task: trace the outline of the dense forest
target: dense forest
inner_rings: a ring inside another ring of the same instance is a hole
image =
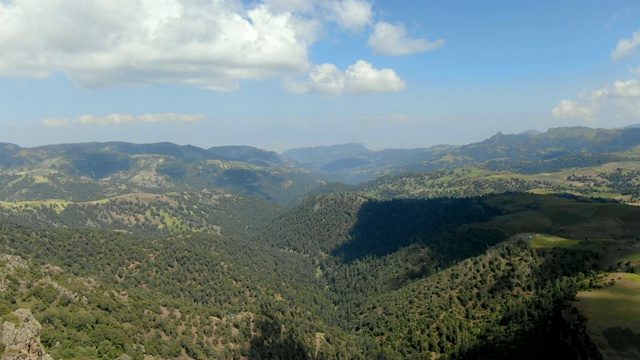
[[[41,326],[37,337],[46,353],[57,359],[406,359],[536,359],[540,358],[599,359],[615,353],[618,358],[634,358],[634,337],[610,335],[640,333],[612,318],[594,316],[577,306],[581,294],[620,289],[610,274],[640,272],[640,207],[630,205],[638,202],[640,177],[634,132],[555,130],[543,135],[498,135],[476,145],[375,153],[355,144],[340,147],[303,149],[289,153],[291,159],[250,147],[200,148],[167,144],[88,143],[25,149],[5,144],[0,147],[0,313],[8,328],[17,326],[25,308]],[[345,175],[351,169],[350,179],[373,174],[383,175],[359,184],[330,183],[326,180]],[[5,343],[4,357],[21,352]],[[585,138],[597,144],[589,153]],[[394,166],[386,162],[401,156]]]
[[[450,217],[459,208],[469,208],[469,201],[440,203],[374,203],[372,210],[366,201],[360,210],[381,217],[401,210],[417,219],[432,215],[425,223],[400,229],[394,246],[374,246],[395,226],[392,218],[386,227],[379,218],[370,218],[379,226],[366,230],[379,235],[369,244],[350,241],[347,249],[340,239],[316,249],[314,237],[301,252],[284,251],[284,238],[271,244],[204,233],[144,237],[103,230],[44,229],[4,226],[0,240],[2,253],[20,256],[33,264],[22,272],[6,273],[7,291],[3,294],[4,313],[27,305],[43,325],[42,341],[54,358],[111,357],[124,353],[135,358],[144,354],[166,358],[179,355],[183,350],[192,358],[225,358],[232,356],[301,358],[381,358],[422,357],[432,353],[447,357],[473,357],[479,352],[510,356],[523,349],[519,344],[550,321],[563,322],[558,316],[578,289],[587,288],[593,281],[593,271],[598,269],[596,253],[579,250],[533,250],[523,239],[506,240],[506,233],[467,229],[457,235],[447,234],[452,227],[490,218],[492,210],[471,209],[465,217],[426,233],[430,224]],[[569,350],[580,347],[574,341],[589,341],[571,331],[558,340]],[[308,223],[310,230],[331,224],[327,216],[322,223]],[[336,255],[323,255],[325,249]],[[410,333],[398,333],[406,327]],[[420,237],[409,244],[409,238]]]

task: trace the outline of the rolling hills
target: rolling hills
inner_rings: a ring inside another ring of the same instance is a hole
[[[113,142],[53,145],[31,148],[22,148],[9,144],[4,144],[0,163],[2,167],[0,199],[11,201],[46,200],[51,199],[86,201],[133,193],[163,193],[179,191],[196,191],[215,188],[219,193],[231,193],[247,196],[259,197],[285,204],[295,201],[308,191],[324,183],[273,153],[249,147],[227,147],[203,149],[192,146],[180,146],[170,143],[148,144],[143,145]]]

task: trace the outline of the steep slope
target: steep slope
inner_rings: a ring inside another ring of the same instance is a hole
[[[638,207],[592,201],[587,199],[527,194],[492,195],[476,199],[452,199],[375,201],[355,194],[333,194],[309,198],[258,237],[279,247],[312,256],[318,265],[318,277],[325,282],[338,312],[338,320],[343,328],[377,340],[381,351],[378,356],[386,358],[428,358],[440,356],[447,358],[529,358],[554,357],[546,350],[559,348],[564,358],[597,358],[597,351],[586,335],[584,324],[578,315],[564,316],[573,311],[567,302],[579,291],[599,283],[598,279],[587,277],[592,271],[600,269],[627,270],[640,268],[638,262],[625,263],[624,258],[640,255],[635,239],[640,233],[640,211]],[[537,233],[545,233],[572,239],[572,246],[558,247],[540,246]]]
[[[315,268],[307,258],[243,240],[194,233],[171,237],[158,237],[151,241],[124,234],[104,231],[60,230],[39,230],[2,225],[0,229],[0,252],[21,255],[26,261],[14,256],[3,255],[0,271],[4,286],[0,291],[0,309],[3,315],[19,307],[30,309],[42,324],[42,343],[54,358],[75,359],[98,358],[113,359],[123,354],[140,360],[145,354],[159,359],[173,358],[183,354],[195,359],[249,356],[253,358],[272,358],[276,355],[297,358],[310,357],[312,353],[322,357],[363,357],[362,348],[348,349],[347,344],[356,344],[360,341],[326,322],[332,319],[332,307],[317,286]]]

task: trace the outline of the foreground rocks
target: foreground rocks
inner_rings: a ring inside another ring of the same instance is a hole
[[[9,319],[2,324],[1,344],[4,348],[4,352],[0,360],[53,360],[51,356],[46,353],[40,341],[41,324],[34,318],[30,310],[26,309],[19,309],[4,317]]]

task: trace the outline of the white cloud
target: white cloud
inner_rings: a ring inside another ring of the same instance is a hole
[[[626,113],[636,118],[640,118],[640,81],[636,80],[629,80],[627,81],[615,81],[613,87],[613,94],[617,97],[615,105]]]
[[[318,20],[295,15],[289,12],[273,14],[262,3],[246,9],[241,1],[135,0],[101,0],[83,1],[53,0],[15,0],[8,2],[0,2],[0,77],[45,77],[53,73],[64,73],[80,87],[166,83],[181,83],[222,91],[237,90],[239,80],[264,78],[306,72],[310,68],[309,47],[316,41],[322,25]]]
[[[583,119],[587,121],[594,121],[598,112],[607,105],[615,111],[620,111],[634,117],[640,116],[640,81],[633,79],[625,81],[615,81],[612,85],[588,92],[585,92],[578,95],[578,99],[574,101],[563,99],[557,106],[552,109],[553,116],[557,119],[570,119],[574,118]]]
[[[324,96],[333,97],[341,94],[345,89],[346,76],[333,64],[323,64],[315,67],[313,71],[309,74],[308,87],[308,92],[319,94]]]
[[[381,21],[376,24],[373,32],[368,40],[368,45],[377,52],[386,55],[394,56],[412,54],[435,50],[441,47],[446,42],[442,39],[432,42],[425,39],[414,39],[409,37],[405,28],[402,24],[394,25]]]
[[[73,118],[47,118],[40,121],[47,126],[58,127],[67,126],[75,124],[90,125],[118,125],[130,123],[190,123],[204,120],[204,115],[198,114],[176,114],[169,113],[165,114],[145,114],[136,116],[127,114],[112,114],[101,117],[97,117],[93,115],[84,115]]]
[[[60,0],[0,0],[0,77],[21,78],[44,78],[54,74],[64,74],[80,88],[160,84],[183,84],[219,91],[235,91],[242,80],[258,80],[276,77],[289,79],[308,74],[308,80],[304,82],[289,81],[284,84],[290,93],[313,93],[331,97],[343,94],[371,94],[401,91],[406,85],[393,69],[376,69],[368,62],[360,61],[343,71],[331,64],[314,66],[310,60],[310,47],[323,37],[325,23],[335,22],[339,28],[353,34],[360,33],[373,24],[374,12],[370,0],[257,0],[252,2],[237,0],[100,0],[82,1]],[[442,45],[442,39],[435,42],[410,38],[402,26],[379,22],[369,40],[370,46],[381,53],[395,55],[432,50]]]
[[[589,121],[593,121],[598,117],[612,117],[625,118],[629,116],[636,118],[640,117],[640,81],[633,79],[629,80],[617,80],[612,84],[590,92],[584,92],[578,95],[578,100],[568,100],[564,99],[556,106],[552,110],[552,115],[557,119],[564,119],[579,118]],[[616,47],[610,54],[611,58],[615,61],[634,56],[640,48],[640,30],[633,33],[632,37],[619,40]],[[629,66],[629,71],[640,76],[640,65],[636,68]]]
[[[619,40],[615,49],[612,52],[610,57],[614,60],[618,60],[630,57],[636,54],[638,49],[640,46],[640,30],[633,33],[632,38],[627,38]]]
[[[621,97],[640,97],[640,82],[637,80],[630,80],[626,81],[615,81],[613,87],[613,95]]]
[[[598,108],[590,104],[581,104],[576,101],[572,101],[564,99],[563,98],[557,106],[552,109],[552,113],[555,119],[566,119],[579,118],[589,120],[593,119],[593,117],[597,109]]]
[[[594,121],[596,114],[607,98],[610,94],[609,90],[605,88],[579,94],[579,101],[574,101],[563,99],[557,106],[552,109],[552,115],[557,119],[574,119],[572,118],[582,119],[588,121]]]
[[[291,12],[310,13],[315,9],[316,3],[310,0],[265,0],[264,2],[270,11],[277,13],[287,12]]]
[[[342,28],[350,31],[354,33],[361,33],[366,27],[372,23],[373,14],[372,5],[370,2],[362,0],[340,0],[338,1],[332,1],[324,2],[323,5],[328,12],[328,19],[334,21]]]
[[[393,69],[383,69],[379,70],[375,68],[368,62],[361,60],[355,64],[348,67],[346,71],[347,83],[348,91],[353,94],[371,94],[391,92],[397,92],[405,88],[405,84],[395,72]]]
[[[379,69],[375,68],[368,62],[361,60],[348,67],[344,73],[333,64],[324,64],[316,66],[310,73],[306,82],[289,81],[286,85],[288,92],[300,94],[307,93],[317,94],[327,97],[334,97],[346,93],[354,95],[363,95],[396,92],[403,90],[406,87],[404,81],[391,69]]]

